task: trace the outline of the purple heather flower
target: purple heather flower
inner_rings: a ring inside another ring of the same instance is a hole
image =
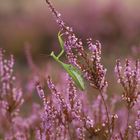
[[[140,66],[139,63],[138,59],[135,63],[135,67],[133,68],[132,69],[132,65],[131,65],[129,60],[126,60],[125,64],[125,68],[123,72],[122,67],[120,61],[121,60],[117,60],[117,62],[115,68],[115,72],[117,75],[118,82],[120,83],[124,90],[122,97],[127,103],[129,107],[133,107],[137,100],[139,92],[139,79],[140,75],[139,72],[140,68],[138,67]]]
[[[78,128],[76,129],[77,137],[78,140],[85,140],[84,128],[80,127],[82,128]]]
[[[0,115],[0,130],[3,134],[0,137],[2,137],[6,140],[14,140],[12,139],[21,140],[26,140],[31,138],[31,131],[33,132],[34,127],[36,127],[39,123],[39,111],[37,112],[32,112],[30,116],[26,118],[24,118],[19,114],[20,108],[24,101],[22,96],[23,96],[22,90],[17,85],[17,79],[15,78],[13,68],[14,70],[14,64],[15,62],[12,54],[8,60],[7,56],[6,58],[4,52],[1,48],[0,50]],[[37,111],[37,107],[36,110]]]
[[[140,139],[140,111],[138,109],[137,116],[138,116],[136,121],[135,122],[136,134],[138,139]]]
[[[23,102],[22,93],[21,89],[15,86],[16,80],[15,82],[15,77],[13,73],[14,61],[13,55],[11,55],[9,59],[6,59],[4,55],[4,50],[1,49],[0,52],[0,92],[1,92],[0,96],[0,100],[6,103],[7,101],[7,113],[9,110],[11,114],[12,114],[16,113]]]

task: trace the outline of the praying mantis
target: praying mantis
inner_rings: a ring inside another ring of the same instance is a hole
[[[58,39],[61,49],[61,51],[58,55],[58,56],[55,55],[53,51],[52,51],[50,55],[51,55],[56,62],[58,62],[69,75],[72,79],[77,87],[81,90],[83,91],[85,88],[84,81],[79,70],[77,68],[70,64],[67,64],[61,61],[60,58],[64,53],[64,43],[63,41],[61,32],[59,32],[58,35]]]

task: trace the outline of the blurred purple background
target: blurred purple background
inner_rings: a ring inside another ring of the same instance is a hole
[[[122,47],[130,47],[133,45],[139,45],[140,41],[139,37],[140,35],[140,11],[139,4],[140,6],[140,1],[136,0],[123,0],[125,1],[117,0],[88,0],[84,1],[78,0],[72,0],[68,1],[60,0],[52,0],[57,10],[61,13],[63,18],[69,25],[73,27],[76,33],[82,38],[92,37],[99,40],[104,44],[103,46],[107,47],[112,50],[116,48],[122,51]],[[45,54],[49,54],[48,51],[52,50],[52,47],[57,47],[56,43],[57,43],[56,35],[58,31],[57,26],[44,0],[10,0],[1,0],[0,9],[0,46],[10,50],[15,54],[21,56],[20,53],[24,52],[23,51],[24,42],[28,42],[32,44],[33,48],[33,52],[39,54],[38,50]]]
[[[139,57],[140,51],[139,47],[140,45],[140,11],[139,4],[140,6],[140,1],[136,0],[97,0],[87,0],[83,1],[79,0],[52,0],[52,2],[56,8],[62,15],[65,22],[74,29],[75,33],[81,38],[85,40],[86,38],[91,37],[95,40],[98,39],[102,44],[103,48],[102,59],[110,74],[113,73],[116,58],[135,57],[133,58]],[[32,47],[31,52],[33,56],[35,63],[47,63],[50,57],[48,56],[52,50],[58,50],[57,34],[59,30],[55,21],[44,0],[1,0],[0,9],[0,46],[6,49],[9,53],[13,53],[15,56],[17,64],[21,70],[26,72],[27,67],[26,66],[27,63],[24,51],[24,46],[27,41]],[[109,79],[113,79],[109,75]]]

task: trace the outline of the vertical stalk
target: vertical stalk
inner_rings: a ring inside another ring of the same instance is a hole
[[[129,126],[130,114],[130,110],[128,106],[127,111],[127,129]]]
[[[130,106],[128,104],[127,111],[127,123],[125,133],[124,139],[127,140],[128,140],[129,136],[128,138],[129,127],[130,115]]]
[[[102,99],[105,109],[107,117],[108,124],[108,128],[109,138],[109,140],[111,136],[110,127],[110,121],[109,114],[106,102],[105,101],[104,97],[101,91],[100,90],[100,95]]]

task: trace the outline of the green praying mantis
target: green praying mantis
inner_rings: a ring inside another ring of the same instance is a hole
[[[64,53],[64,43],[63,41],[61,32],[59,32],[58,35],[58,39],[61,49],[61,51],[58,55],[57,57],[54,53],[55,52],[51,52],[51,54],[50,54],[54,59],[54,60],[60,64],[69,75],[72,79],[77,87],[81,90],[83,91],[85,89],[84,82],[84,81],[79,70],[77,68],[70,64],[67,64],[61,61],[60,58]]]

